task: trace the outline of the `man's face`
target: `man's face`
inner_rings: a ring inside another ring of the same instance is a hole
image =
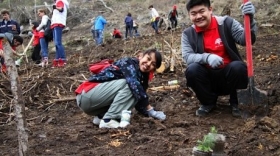
[[[205,29],[210,25],[211,21],[212,11],[212,7],[209,7],[209,8],[204,5],[197,5],[190,9],[189,13],[190,19],[193,23],[194,25],[203,29]]]
[[[2,14],[2,18],[5,20],[9,20],[10,18],[9,19],[9,14],[5,13],[6,14]]]

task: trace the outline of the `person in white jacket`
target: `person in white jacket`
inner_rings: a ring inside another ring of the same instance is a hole
[[[156,34],[159,34],[158,28],[159,16],[158,12],[156,10],[153,6],[154,5],[150,5],[148,8],[150,9],[151,18],[151,22],[152,26],[155,31]]]
[[[47,25],[49,18],[46,14],[46,10],[44,9],[38,9],[38,16],[42,18],[40,25],[35,29],[38,31],[39,31],[39,35],[40,41],[41,50],[42,54],[41,53],[42,59],[43,57],[41,64],[40,62],[39,66],[46,67],[48,64],[48,42],[50,42],[46,40],[44,36],[45,30],[44,30]]]
[[[62,31],[63,29],[66,25],[67,13],[69,6],[69,2],[66,0],[56,0],[55,3],[55,5],[53,5],[53,14],[51,20],[51,28],[53,29],[53,33],[54,41],[56,49],[56,55],[54,61],[53,59],[53,64],[52,66],[53,68],[58,67],[64,67],[65,64],[66,66],[66,57],[64,49],[64,47],[62,44]]]

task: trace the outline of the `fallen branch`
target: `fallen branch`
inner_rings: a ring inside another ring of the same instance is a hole
[[[70,97],[57,99],[53,99],[52,102],[57,103],[55,102],[60,102],[71,101],[76,100],[76,99],[75,95],[74,97]]]
[[[113,12],[114,12],[114,10],[106,5],[106,3],[102,0],[98,0],[100,3],[101,1],[105,8],[106,8]]]
[[[177,89],[181,86],[179,85],[173,85],[169,86],[161,86],[149,88],[148,90],[155,91],[161,91],[168,90]]]

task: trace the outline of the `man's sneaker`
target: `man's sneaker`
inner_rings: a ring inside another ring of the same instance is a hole
[[[199,116],[204,116],[208,114],[211,110],[214,110],[212,109],[216,106],[214,105],[203,105],[196,111],[196,115]]]
[[[232,106],[232,116],[235,117],[241,117],[241,112],[237,106]]]
[[[106,121],[105,123],[103,119],[100,121],[99,128],[118,128],[120,124],[120,123],[115,120],[111,119],[110,121],[106,123]]]
[[[101,120],[98,116],[94,116],[93,121],[92,120],[93,124],[98,125],[100,124]]]

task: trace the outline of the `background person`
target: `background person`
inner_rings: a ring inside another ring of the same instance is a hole
[[[97,46],[103,44],[104,32],[105,24],[106,26],[107,22],[105,18],[101,15],[97,16],[94,23],[95,23],[95,38],[96,44]]]
[[[67,13],[68,13],[69,3],[67,0],[56,0],[55,3],[55,5],[53,5],[53,11],[51,21],[51,27],[53,30],[53,40],[55,44],[56,52],[55,58],[53,61],[52,69],[53,68],[60,67],[64,67],[66,64],[66,56],[63,44],[62,43],[62,31],[66,25]]]
[[[174,5],[172,10],[169,12],[168,19],[169,19],[171,23],[171,27],[174,28],[178,27],[177,26],[178,21],[177,20],[178,16],[177,7],[178,6]]]
[[[132,39],[132,33],[133,23],[133,19],[131,15],[131,13],[128,13],[126,17],[125,18],[124,23],[125,21],[126,30],[125,35],[125,39],[127,39],[127,36],[129,32],[129,34]]]
[[[151,19],[151,23],[152,27],[155,31],[156,34],[159,34],[158,27],[159,18],[160,18],[158,13],[157,10],[152,6],[154,5],[151,5],[147,8],[150,9]]]
[[[17,21],[10,19],[10,14],[8,10],[5,10],[1,11],[1,14],[3,19],[0,24],[0,33],[4,33],[8,32],[13,34],[15,35],[19,35],[20,33],[20,26],[17,22]]]
[[[38,31],[39,31],[40,44],[42,52],[42,58],[43,58],[40,64],[39,65],[43,67],[47,66],[48,64],[48,42],[49,42],[45,37],[45,27],[46,27],[49,20],[49,18],[47,14],[46,15],[46,10],[44,9],[38,9],[38,16],[42,18],[41,21],[40,25],[35,29]]]

